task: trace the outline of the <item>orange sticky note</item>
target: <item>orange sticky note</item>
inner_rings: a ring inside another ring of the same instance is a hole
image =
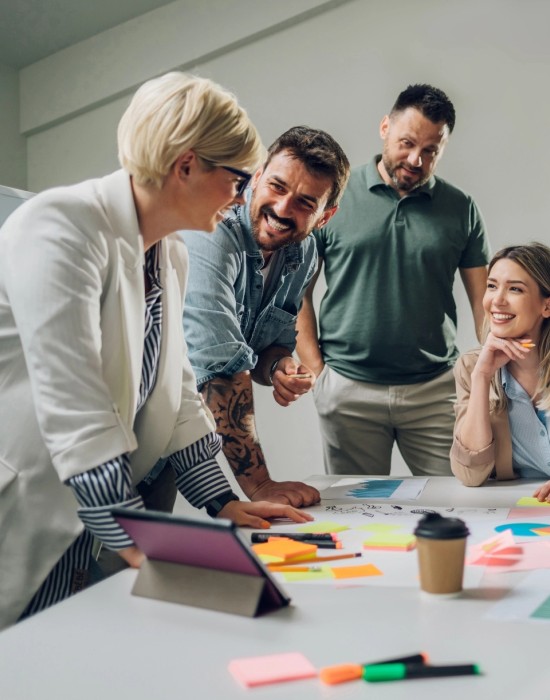
[[[383,575],[382,571],[372,564],[367,564],[367,565],[336,567],[331,568],[332,575],[337,579],[374,576]]]
[[[234,660],[229,663],[228,668],[233,677],[246,687],[252,687],[260,685],[313,677],[317,675],[316,669],[302,653],[284,653],[257,657],[242,658]]]
[[[317,551],[317,545],[306,543],[286,538],[274,538],[265,543],[252,545],[252,550],[263,560],[269,560],[269,562],[284,562],[295,559],[315,555]]]

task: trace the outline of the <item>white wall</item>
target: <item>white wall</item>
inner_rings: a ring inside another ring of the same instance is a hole
[[[379,149],[378,124],[401,89],[412,82],[429,82],[444,89],[456,104],[457,125],[438,172],[473,195],[485,215],[494,251],[506,243],[549,239],[546,223],[549,212],[549,142],[546,135],[550,102],[547,87],[550,64],[550,43],[547,38],[550,10],[546,0],[464,0],[459,4],[437,0],[387,0],[383,3],[366,0],[339,0],[324,3],[311,0],[204,0],[200,3],[182,0],[66,50],[22,71],[22,123],[28,135],[28,189],[35,190],[104,173],[116,167],[115,126],[135,85],[158,72],[180,67],[211,77],[234,91],[250,113],[267,143],[293,124],[304,123],[330,131],[341,143],[354,165],[365,161]],[[309,396],[287,410],[275,405],[267,388],[256,391],[259,431],[272,472],[279,477],[298,478],[323,469],[315,412]],[[465,294],[458,285],[459,347],[466,349],[475,343]]]
[[[19,78],[17,70],[0,64],[0,185],[22,189],[26,189],[26,139],[19,133]]]

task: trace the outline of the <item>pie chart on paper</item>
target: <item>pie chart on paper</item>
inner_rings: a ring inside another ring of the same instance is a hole
[[[508,523],[495,527],[495,531],[502,532],[506,530],[510,530],[514,536],[523,537],[529,536],[533,537],[542,536],[550,536],[550,526],[546,523],[512,522],[514,523]]]

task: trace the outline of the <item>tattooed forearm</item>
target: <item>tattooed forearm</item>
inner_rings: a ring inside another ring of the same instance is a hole
[[[230,377],[215,378],[204,385],[202,391],[205,401],[215,417],[218,433],[222,436],[224,454],[241,487],[247,493],[246,485],[252,485],[268,477],[267,469],[255,426],[252,380],[249,373],[242,372]]]

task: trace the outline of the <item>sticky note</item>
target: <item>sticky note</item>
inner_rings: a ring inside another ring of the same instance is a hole
[[[360,526],[355,529],[362,530],[372,532],[385,532],[385,533],[401,529],[401,525],[390,524],[380,523],[368,523],[370,524]]]
[[[246,687],[252,687],[267,684],[313,677],[317,675],[316,669],[304,655],[297,652],[254,657],[242,658],[231,661],[228,666],[229,671],[237,681]]]
[[[329,533],[338,532],[349,529],[349,526],[340,524],[336,522],[330,521],[325,521],[323,522],[318,522],[310,523],[306,525],[302,526],[297,529],[298,532],[311,533]]]
[[[290,582],[307,581],[313,581],[332,578],[332,570],[327,566],[322,566],[317,570],[289,572],[284,572],[280,575],[283,575],[285,582],[292,583]]]
[[[383,572],[377,568],[374,564],[368,564],[366,565],[338,567],[333,567],[331,570],[333,577],[337,579],[365,577],[383,575]]]
[[[517,501],[516,505],[524,507],[550,507],[550,503],[546,502],[539,502],[536,498],[532,497],[522,497]]]
[[[408,534],[390,534],[380,533],[369,539],[363,543],[363,548],[366,549],[387,550],[394,551],[409,551],[415,547],[416,543],[416,539],[414,535]]]
[[[252,549],[265,563],[284,562],[297,558],[306,558],[309,556],[315,556],[317,550],[317,546],[313,544],[305,543],[286,538],[275,538],[265,543],[257,544],[252,545]]]

